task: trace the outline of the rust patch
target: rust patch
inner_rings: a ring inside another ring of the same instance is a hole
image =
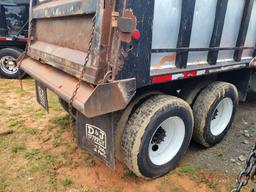
[[[159,68],[163,66],[166,62],[174,62],[175,64],[176,59],[176,55],[178,54],[174,53],[170,55],[168,55],[166,56],[161,59],[159,63],[155,64],[153,67]]]

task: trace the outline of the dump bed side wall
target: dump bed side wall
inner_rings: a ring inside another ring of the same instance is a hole
[[[120,57],[124,62],[119,73],[118,79],[133,77],[137,77],[137,86],[142,87],[154,83],[158,83],[201,75],[206,75],[212,73],[216,73],[249,67],[249,62],[253,59],[256,42],[256,4],[255,0],[243,0],[239,1],[233,0],[151,0],[138,3],[132,0],[127,0],[126,5],[119,1],[118,4],[123,5],[125,9],[131,9],[137,19],[137,28],[141,34],[141,39],[128,44],[122,41],[121,50],[126,54],[120,53]],[[163,77],[157,78],[162,75]]]
[[[186,35],[190,37],[189,44],[189,48],[209,48],[213,35],[216,19],[221,19],[225,22],[223,28],[218,35],[221,36],[221,41],[219,45],[216,44],[217,47],[225,47],[236,48],[241,27],[248,28],[248,32],[246,32],[246,40],[239,46],[254,47],[256,43],[256,26],[255,22],[256,16],[256,5],[255,0],[251,0],[249,6],[251,10],[245,9],[247,0],[238,1],[234,0],[226,1],[226,7],[221,11],[226,13],[222,18],[218,18],[220,13],[216,15],[221,9],[219,1],[215,0],[198,0],[194,3],[190,3],[190,9],[195,9],[192,15],[191,26],[187,23],[187,27],[191,27],[191,33]],[[186,5],[180,0],[179,1],[173,0],[162,0],[160,1],[156,0],[155,5],[153,27],[153,37],[152,48],[155,53],[152,53],[151,64],[151,69],[168,68],[175,68],[176,66],[180,66],[176,57],[177,51],[170,52],[168,49],[173,49],[177,48],[177,42],[180,41],[180,35],[181,31],[180,27],[182,18],[182,10]],[[188,54],[187,65],[208,64],[208,51],[187,52],[182,55]],[[226,50],[224,51],[220,51],[218,57],[217,62],[234,61],[234,54],[235,50]],[[253,49],[243,50],[242,59],[253,58]],[[242,20],[245,13],[245,11],[249,14],[250,22],[247,26],[240,24],[247,21]],[[160,49],[164,49],[167,50],[160,53],[155,52]]]

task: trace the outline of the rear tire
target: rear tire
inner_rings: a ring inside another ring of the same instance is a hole
[[[1,50],[0,51],[0,75],[4,77],[4,78],[13,79],[19,79],[25,76],[25,72],[20,69],[18,69],[17,65],[16,60],[22,53],[21,51],[14,49],[10,48],[6,48]]]
[[[124,163],[138,176],[148,178],[155,178],[167,174],[170,170],[174,169],[186,151],[190,143],[192,137],[193,127],[193,115],[190,106],[184,101],[173,96],[160,95],[152,97],[139,106],[129,119],[122,136],[121,147]]]
[[[234,119],[234,118],[238,104],[239,98],[237,88],[233,85],[229,83],[221,82],[214,82],[207,87],[200,93],[195,102],[193,106],[193,110],[195,119],[195,124],[193,138],[196,142],[206,147],[210,147],[218,143],[223,139],[230,128]]]

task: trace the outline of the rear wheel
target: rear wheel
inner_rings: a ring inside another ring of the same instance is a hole
[[[14,79],[18,79],[24,77],[25,73],[20,69],[19,69],[17,65],[16,60],[22,53],[21,51],[15,49],[8,48],[0,50],[0,75],[4,77],[5,78]]]
[[[123,159],[127,166],[138,176],[149,178],[153,178],[161,176],[167,173],[175,167],[187,149],[192,138],[193,126],[193,117],[191,107],[184,101],[173,96],[160,95],[152,97],[143,103],[131,116],[123,132],[121,144]]]
[[[220,142],[224,137],[230,128],[232,124],[235,115],[238,102],[239,98],[238,97],[238,93],[237,88],[233,85],[229,83],[221,82],[214,82],[202,91],[197,98],[193,106],[193,110],[195,119],[195,128],[193,137],[195,141],[204,146],[209,147],[214,145]]]

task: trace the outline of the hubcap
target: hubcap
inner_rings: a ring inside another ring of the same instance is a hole
[[[7,74],[13,75],[13,74],[17,73],[18,69],[16,62],[16,59],[10,56],[5,56],[1,58],[0,61],[0,67],[3,72]]]
[[[159,166],[163,165],[167,163],[173,159],[179,151],[183,143],[185,136],[185,125],[182,119],[181,118],[176,116],[177,117],[171,117],[162,122],[158,128],[157,128],[152,137],[149,144],[149,157],[152,163]]]
[[[215,136],[217,136],[221,134],[226,128],[230,122],[232,117],[233,111],[233,103],[231,98],[224,98],[218,105],[215,109],[213,115],[211,122],[211,127],[210,125],[211,133]]]

